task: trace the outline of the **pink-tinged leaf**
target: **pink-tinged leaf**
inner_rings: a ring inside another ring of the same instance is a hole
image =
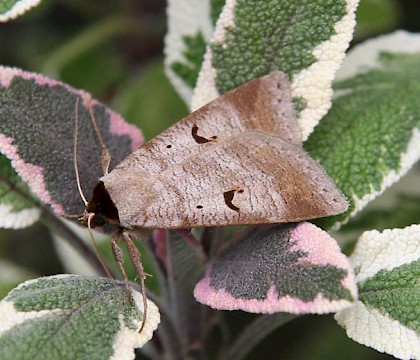
[[[197,300],[216,309],[231,310],[241,310],[257,313],[267,313],[286,312],[300,314],[334,312],[351,305],[358,295],[353,271],[347,259],[333,238],[329,234],[312,224],[304,222],[296,224],[287,224],[256,232],[231,244],[219,253],[207,269],[205,277],[197,284],[194,293]]]
[[[100,133],[111,155],[111,169],[144,142],[142,134],[136,127],[127,123],[119,116],[94,99],[87,93],[41,75],[26,72],[14,68],[0,67],[0,151],[9,158],[18,175],[29,185],[31,189],[44,203],[48,204],[60,215],[71,215],[80,214],[85,208],[77,188],[73,151],[74,151],[75,125],[76,115],[78,119],[78,145],[77,158],[82,190],[87,198],[91,198],[91,191],[103,173],[101,162],[101,147],[93,125],[95,120]]]

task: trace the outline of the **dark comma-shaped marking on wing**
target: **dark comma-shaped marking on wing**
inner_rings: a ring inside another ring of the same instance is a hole
[[[198,144],[202,144],[206,143],[211,142],[217,139],[217,136],[213,136],[209,139],[206,138],[199,135],[198,134],[198,126],[194,124],[191,131],[192,136],[194,139]]]
[[[233,200],[236,193],[243,193],[244,191],[242,188],[238,187],[238,188],[231,190],[229,190],[223,193],[224,200],[227,206],[231,209],[237,212],[241,211],[240,210],[240,208],[233,204]]]

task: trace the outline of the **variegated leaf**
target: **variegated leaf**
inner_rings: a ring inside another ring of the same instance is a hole
[[[209,266],[205,276],[196,286],[194,293],[197,300],[216,309],[232,310],[237,309],[258,313],[286,312],[299,314],[332,312],[350,306],[357,296],[354,274],[345,256],[341,252],[336,242],[324,231],[308,222],[296,224],[285,224],[247,236],[233,243],[218,254]]]
[[[130,360],[135,358],[134,349],[141,347],[150,340],[160,321],[159,311],[154,303],[148,300],[148,311],[143,330],[139,333],[143,315],[143,303],[139,292],[132,290],[133,302],[128,303],[124,285],[118,284],[117,289],[110,279],[69,275],[59,275],[27,281],[10,292],[0,303],[0,359],[7,360],[43,359],[100,360],[109,359]]]
[[[345,328],[348,336],[358,342],[371,347],[381,352],[385,352],[402,359],[420,359],[420,289],[419,285],[420,273],[420,225],[413,225],[403,229],[386,230],[381,233],[374,231],[365,232],[358,241],[356,248],[350,259],[356,271],[359,291],[359,301],[353,306],[337,313],[335,317],[339,324]]]
[[[91,197],[91,192],[99,177],[103,175],[101,164],[101,147],[92,122],[96,120],[99,130],[112,158],[111,168],[140,145],[142,141],[141,132],[135,127],[126,123],[122,118],[92,98],[89,94],[43,76],[12,68],[0,67],[0,150],[11,162],[12,166],[23,181],[27,183],[32,191],[40,200],[49,205],[60,215],[72,215],[79,214],[85,209],[77,187],[74,159],[75,121],[78,117],[78,141],[77,156],[81,187],[87,197]]]
[[[420,104],[418,100],[420,92],[420,35],[398,32],[396,33],[368,41],[353,50],[345,61],[335,88],[337,95],[332,108],[305,144],[305,148],[321,164],[350,201],[349,210],[345,213],[320,221],[323,227],[329,227],[338,222],[343,222],[358,212],[407,172],[420,157]]]
[[[259,1],[227,0],[218,21],[210,45],[207,50],[192,101],[192,108],[196,109],[219,95],[248,81],[277,69],[281,70],[288,75],[292,86],[292,92],[299,115],[299,123],[302,129],[303,139],[306,139],[321,118],[330,108],[332,92],[331,85],[334,75],[341,63],[352,36],[353,29],[355,25],[354,14],[359,0],[348,0],[315,2],[311,0],[300,2],[293,2],[282,0]]]
[[[165,40],[165,70],[170,80],[186,103],[190,103],[192,92],[195,85],[202,62],[206,46],[211,36],[213,30],[213,26],[211,16],[212,12],[212,8],[217,7],[214,0],[170,0],[167,7],[168,25],[168,31]]]

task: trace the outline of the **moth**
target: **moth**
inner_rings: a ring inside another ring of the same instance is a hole
[[[221,96],[178,122],[132,153],[109,173],[100,178],[85,212],[128,231],[159,228],[172,229],[222,225],[257,224],[295,222],[339,214],[347,210],[347,201],[320,165],[303,150],[300,129],[296,119],[289,82],[285,73],[278,71],[251,81]]]
[[[251,81],[221,96],[178,122],[132,153],[111,171],[100,178],[82,217],[82,222],[91,226],[113,224],[119,229],[112,237],[113,253],[127,281],[127,277],[122,265],[123,257],[117,243],[125,242],[144,289],[144,273],[137,249],[130,237],[130,233],[141,237],[144,229],[172,229],[227,225],[282,223],[295,222],[339,214],[347,210],[348,206],[346,199],[321,166],[304,151],[301,140],[301,134],[294,110],[290,86],[287,76],[278,70],[270,74]]]

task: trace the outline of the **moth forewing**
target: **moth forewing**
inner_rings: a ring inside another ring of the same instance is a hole
[[[338,214],[347,209],[347,202],[320,165],[314,160],[299,146],[290,143],[274,135],[256,130],[250,130],[238,135],[220,138],[215,144],[209,145],[201,152],[167,168],[156,176],[136,181],[136,173],[125,169],[114,171],[101,179],[118,211],[121,225],[128,228],[138,227],[147,228],[183,228],[205,226],[274,223],[294,222]]]
[[[292,222],[339,214],[347,209],[347,201],[320,165],[305,152],[301,145],[301,137],[293,106],[289,83],[285,74],[277,71],[249,82],[229,92],[186,117],[131,154],[110,173],[100,179],[118,211],[120,224],[126,228],[182,228],[200,226]]]
[[[294,144],[301,144],[301,134],[294,111],[289,83],[286,74],[276,71],[270,74],[251,81],[223,95],[184,118],[148,142],[131,154],[115,168],[139,173],[146,176],[156,176],[170,166],[182,162],[187,158],[201,153],[203,149],[220,139],[239,134],[249,130],[259,130],[276,135]]]

